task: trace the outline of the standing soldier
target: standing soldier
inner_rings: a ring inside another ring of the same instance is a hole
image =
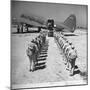
[[[21,33],[23,33],[23,24],[21,24]]]
[[[17,27],[17,33],[19,33],[20,28],[18,24]]]
[[[67,67],[70,68],[70,72],[70,76],[74,75],[75,63],[77,56],[77,52],[75,48],[73,47],[69,50],[68,55],[68,62]],[[70,67],[70,66],[71,66],[72,67]]]
[[[35,56],[35,48],[33,43],[31,43],[28,45],[28,49],[26,51],[28,58],[29,56],[30,66],[30,71],[34,71],[35,67],[35,58],[34,60]]]
[[[67,54],[69,50],[70,49],[75,46],[72,45],[72,43],[68,43],[70,44],[66,47],[65,52],[66,57],[67,55]]]
[[[37,59],[39,52],[38,44],[36,39],[34,39],[31,41],[34,45],[34,46],[35,51],[34,49],[35,53],[34,51],[35,54],[34,60],[35,58],[35,64],[39,64],[38,63]]]
[[[63,51],[65,54],[65,50],[68,45],[69,45],[68,41],[66,41],[63,47]]]
[[[28,24],[26,24],[26,29],[28,33]]]

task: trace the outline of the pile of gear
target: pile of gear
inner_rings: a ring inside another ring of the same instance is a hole
[[[35,65],[39,63],[38,62],[37,58],[40,53],[42,48],[44,45],[46,41],[46,33],[44,32],[40,32],[40,35],[38,36],[34,39],[28,44],[28,49],[27,47],[26,53],[29,59],[30,63],[30,71],[34,71],[35,69]]]
[[[65,57],[65,65],[67,65],[66,69],[70,71],[70,74],[71,76],[74,75],[75,66],[75,62],[77,57],[77,52],[75,48],[72,43],[73,42],[68,41],[62,33],[60,32],[56,33],[58,32],[55,32],[54,35],[56,41],[58,45],[58,47],[59,45]]]

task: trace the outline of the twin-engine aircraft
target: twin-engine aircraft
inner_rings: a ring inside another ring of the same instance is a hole
[[[41,28],[46,29],[48,29],[48,21],[50,21],[50,19],[48,19],[35,15],[31,15],[33,14],[29,15],[23,14],[21,16],[22,20],[23,18],[26,22],[26,24],[29,28],[29,26]],[[72,33],[75,31],[76,27],[76,16],[73,14],[71,14],[65,21],[61,23],[61,22],[54,21],[54,26],[52,27],[54,27],[56,31],[68,32],[72,32]],[[52,18],[51,20],[53,20]],[[28,22],[27,23],[27,21],[28,21]]]

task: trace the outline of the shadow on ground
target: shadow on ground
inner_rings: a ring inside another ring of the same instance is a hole
[[[76,64],[75,68],[74,75],[79,74],[83,79],[84,80],[88,80],[88,73],[87,72],[83,72],[79,70],[78,66]]]
[[[37,59],[38,62],[35,66],[35,70],[43,69],[46,68],[46,61],[48,54],[47,56],[48,46],[48,42],[47,40],[41,49],[41,51]]]

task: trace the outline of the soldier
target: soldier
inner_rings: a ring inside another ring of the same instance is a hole
[[[67,55],[67,54],[69,50],[70,49],[75,46],[72,45],[72,43],[68,43],[70,44],[66,47],[65,52],[66,57]]]
[[[63,48],[65,41],[62,37],[61,40],[61,50]]]
[[[64,45],[66,42],[63,38],[62,42],[63,40],[62,51],[64,46]]]
[[[17,27],[17,33],[19,33],[20,28],[18,24]]]
[[[28,49],[26,51],[28,58],[29,56],[30,66],[30,71],[34,71],[35,69],[35,61],[36,63],[35,56],[35,44],[34,43],[30,43],[28,46]]]
[[[68,40],[66,44],[65,42],[65,45],[63,51],[66,58],[65,61],[67,62],[64,64],[67,64],[68,60],[68,52],[72,47],[73,46],[72,43],[68,43]]]
[[[39,51],[41,51],[42,45],[42,43],[41,36],[39,36],[38,35],[37,40],[39,44],[38,47],[39,45]]]
[[[68,41],[66,41],[63,47],[62,46],[63,50],[64,54],[65,52],[65,50],[68,45],[69,45]]]
[[[35,51],[35,58],[36,64],[38,64],[37,59],[37,58],[39,54],[39,46],[38,48],[39,43],[38,45],[38,40],[34,39],[30,42],[34,43],[35,49],[34,47]]]
[[[69,50],[68,55],[68,62],[67,67],[70,68],[70,72],[70,76],[74,75],[75,63],[77,56],[77,52],[75,48],[76,47],[73,47]],[[71,66],[72,67],[70,67],[70,66]]]
[[[37,39],[32,39],[32,41],[31,42],[36,44],[38,48],[38,44]]]
[[[46,36],[44,32],[43,37],[43,42],[45,45],[46,40]]]
[[[23,33],[23,24],[21,24],[21,33]]]
[[[62,43],[61,36],[58,40],[60,46],[60,48]]]

